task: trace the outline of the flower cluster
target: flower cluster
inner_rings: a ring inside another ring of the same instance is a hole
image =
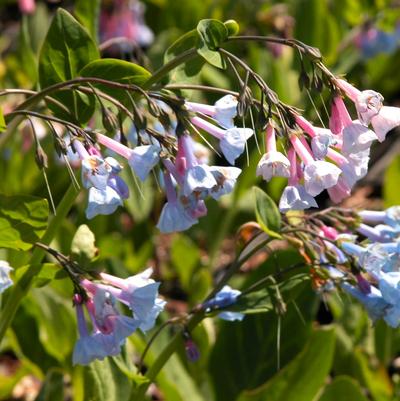
[[[314,198],[326,189],[332,201],[337,204],[350,195],[352,188],[358,180],[364,177],[368,170],[369,157],[371,144],[376,140],[383,141],[388,131],[400,124],[400,108],[382,106],[383,97],[379,93],[369,90],[361,92],[345,81],[338,78],[336,84],[355,104],[358,118],[353,121],[342,98],[338,93],[333,100],[329,125],[329,129],[314,126],[302,116],[295,114],[296,127],[289,133],[285,154],[277,150],[275,129],[272,124],[268,125],[266,132],[266,152],[262,157],[258,165],[257,174],[268,181],[274,176],[288,177],[288,186],[284,189],[279,205],[282,212],[290,210],[301,210],[318,206]],[[373,130],[367,128],[371,123]]]
[[[205,200],[210,197],[217,200],[222,196],[231,192],[241,171],[239,168],[231,166],[219,166],[209,165],[203,146],[195,141],[188,134],[184,133],[177,138],[177,155],[170,155],[156,138],[149,137],[149,143],[131,148],[102,134],[97,134],[97,142],[116,154],[125,158],[135,174],[142,181],[146,180],[151,171],[158,165],[163,169],[162,182],[168,200],[162,210],[157,226],[161,231],[166,233],[185,230],[198,222],[198,218],[207,214]],[[82,180],[85,188],[89,188],[89,199],[86,215],[91,218],[99,214],[111,214],[129,195],[128,187],[118,175],[122,167],[113,157],[102,158],[100,152],[94,147],[86,148],[77,138],[72,144],[82,160]],[[213,123],[196,115],[190,119],[192,124],[219,138],[221,151],[231,165],[244,152],[247,139],[254,133],[251,129],[234,127],[234,117],[236,116],[237,100],[229,94],[218,101],[214,106],[191,103],[187,103],[185,107],[193,112],[205,114],[214,118]]]
[[[158,289],[160,284],[151,279],[152,269],[150,268],[139,274],[123,279],[104,273],[100,273],[101,282],[94,282],[84,278],[80,283],[81,287],[85,290],[86,296],[82,298],[82,294],[75,294],[74,301],[77,315],[79,334],[80,336],[75,346],[73,354],[73,364],[86,365],[96,359],[103,359],[107,356],[113,356],[119,354],[126,338],[138,329],[145,332],[152,328],[159,313],[163,310],[165,303],[158,295]],[[127,306],[132,312],[132,317],[121,314],[117,306],[117,301]],[[89,331],[84,312],[84,306],[90,319],[92,330]]]
[[[322,226],[318,237],[323,238],[322,245],[318,250],[321,265],[326,272],[328,279],[323,281],[322,291],[333,289],[335,283],[363,304],[372,320],[384,319],[386,323],[392,327],[400,327],[400,206],[395,206],[383,211],[376,211],[364,210],[357,213],[358,222],[353,230],[349,228],[341,233],[331,226]]]

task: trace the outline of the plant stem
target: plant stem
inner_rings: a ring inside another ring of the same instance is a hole
[[[5,305],[1,312],[0,327],[0,342],[1,342],[22,300],[29,290],[32,284],[34,277],[40,272],[41,266],[41,262],[46,252],[43,248],[36,247],[33,252],[29,265],[29,268],[21,278],[15,285],[11,293],[7,298]],[[57,230],[66,217],[74,202],[78,193],[72,184],[71,184],[57,208],[57,213],[50,222],[46,231],[41,240],[42,243],[48,245],[53,239]]]

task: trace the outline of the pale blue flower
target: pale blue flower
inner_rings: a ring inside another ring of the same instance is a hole
[[[225,285],[214,297],[204,302],[202,306],[205,311],[209,312],[215,309],[225,308],[232,305],[236,303],[237,299],[240,295],[241,291],[233,289],[229,286]],[[217,314],[221,319],[230,321],[237,320],[241,320],[244,318],[244,314],[239,312],[223,311]]]
[[[114,213],[117,208],[123,204],[120,195],[110,186],[106,186],[105,189],[99,189],[95,187],[91,187],[89,190],[88,201],[88,205],[86,211],[86,218],[91,219],[99,214],[104,215],[108,215]]]
[[[262,176],[264,180],[269,181],[275,176],[286,177],[286,178],[290,176],[290,163],[286,156],[282,153],[277,151],[269,151],[262,156],[258,164],[256,172],[256,176]]]
[[[247,139],[249,139],[253,134],[253,130],[248,128],[240,128],[234,127],[226,130],[223,136],[220,140],[220,147],[223,154],[229,163],[232,165],[234,164],[236,159],[244,152]]]
[[[209,166],[205,165],[196,165],[191,167],[186,170],[185,175],[183,187],[183,195],[188,196],[194,191],[198,192],[205,191],[209,190],[217,185],[215,178],[211,171]]]
[[[373,286],[371,286],[371,292],[367,294],[364,293],[357,288],[345,282],[341,284],[341,287],[348,293],[354,297],[364,305],[371,319],[375,321],[385,316],[386,310],[390,305],[384,299],[380,290]]]
[[[337,184],[341,171],[335,164],[324,161],[318,160],[306,165],[304,172],[304,183],[306,191],[312,196],[316,196],[321,193],[325,189],[330,188]]]
[[[392,227],[398,229],[400,229],[400,206],[395,206],[388,208],[385,212],[384,223],[387,224]]]
[[[232,192],[236,183],[238,176],[241,174],[242,170],[238,168],[234,167],[226,167],[212,166],[209,168],[217,183],[218,184],[209,191],[209,195],[213,198],[217,200],[223,195],[228,194]]]
[[[234,119],[237,114],[237,108],[238,102],[235,96],[230,95],[226,95],[219,99],[215,104],[215,111],[214,118],[222,127],[227,128],[234,128]]]
[[[141,145],[143,146],[138,146],[132,150],[132,152],[128,162],[133,171],[134,171],[141,181],[145,180],[150,172],[156,165],[159,161],[159,155],[161,148],[157,145]]]
[[[13,285],[13,282],[10,277],[10,272],[14,269],[9,265],[8,261],[0,260],[0,294],[6,290],[8,288]]]
[[[311,146],[313,153],[314,157],[321,160],[325,158],[327,154],[328,150],[330,146],[336,143],[335,137],[329,129],[320,128],[316,136],[312,138],[311,142]]]
[[[313,197],[305,190],[304,186],[300,185],[289,185],[285,187],[281,197],[279,204],[279,208],[281,212],[286,212],[290,210],[302,210],[314,207],[318,207],[318,205]]]
[[[186,211],[183,206],[179,201],[171,202],[167,201],[163,208],[157,224],[157,228],[164,233],[169,233],[186,230],[192,226],[198,223],[198,220],[190,216]]]
[[[375,133],[371,130],[366,127],[359,121],[355,120],[351,124],[344,128],[343,133],[343,137],[342,154],[347,155],[365,151],[369,149],[373,141],[378,139]]]

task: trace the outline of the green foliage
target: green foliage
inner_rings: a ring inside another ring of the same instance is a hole
[[[266,233],[272,237],[280,238],[279,234],[281,223],[281,216],[275,202],[263,191],[259,187],[254,187],[253,191],[255,199],[255,210],[257,221],[261,227]]]
[[[71,252],[77,262],[82,266],[84,266],[90,262],[97,254],[98,250],[95,245],[95,237],[93,233],[86,224],[82,224],[84,225],[79,226],[72,241],[71,248]]]
[[[98,29],[100,12],[101,0],[75,0],[75,14],[80,22],[84,25],[91,35],[92,39],[97,43]]]
[[[345,401],[367,401],[368,399],[366,398],[357,382],[348,377],[344,376],[339,376],[334,379],[325,389],[318,401],[334,401],[338,400]]]
[[[6,127],[6,125],[3,112],[1,108],[0,109],[0,132],[1,132],[5,131]]]
[[[1,234],[0,239],[0,247],[21,250],[28,250],[42,237],[47,227],[48,216],[49,212],[48,204],[46,200],[30,196],[8,196],[0,194],[0,230]]]
[[[277,401],[283,400],[288,401],[312,401],[318,393],[320,389],[323,385],[332,365],[335,342],[335,335],[334,330],[330,328],[315,331],[310,337],[309,341],[305,346],[301,353],[275,376],[263,386],[248,394],[244,394],[238,399],[241,401]]]
[[[90,62],[99,58],[99,53],[93,41],[87,31],[65,10],[59,9],[52,22],[41,50],[39,60],[39,79],[41,87],[45,88],[58,83],[78,77],[79,72]],[[53,95],[68,108],[68,114],[65,110],[51,104],[48,105],[56,114],[71,120],[77,120],[83,123],[89,119],[94,111],[94,99],[83,94],[76,92],[69,91]]]

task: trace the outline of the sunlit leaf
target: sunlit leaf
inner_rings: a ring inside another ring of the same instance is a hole
[[[265,232],[271,236],[274,237],[280,238],[279,232],[281,223],[281,217],[277,206],[273,200],[263,191],[259,187],[254,187],[253,191],[255,198],[255,210],[257,221]]]

